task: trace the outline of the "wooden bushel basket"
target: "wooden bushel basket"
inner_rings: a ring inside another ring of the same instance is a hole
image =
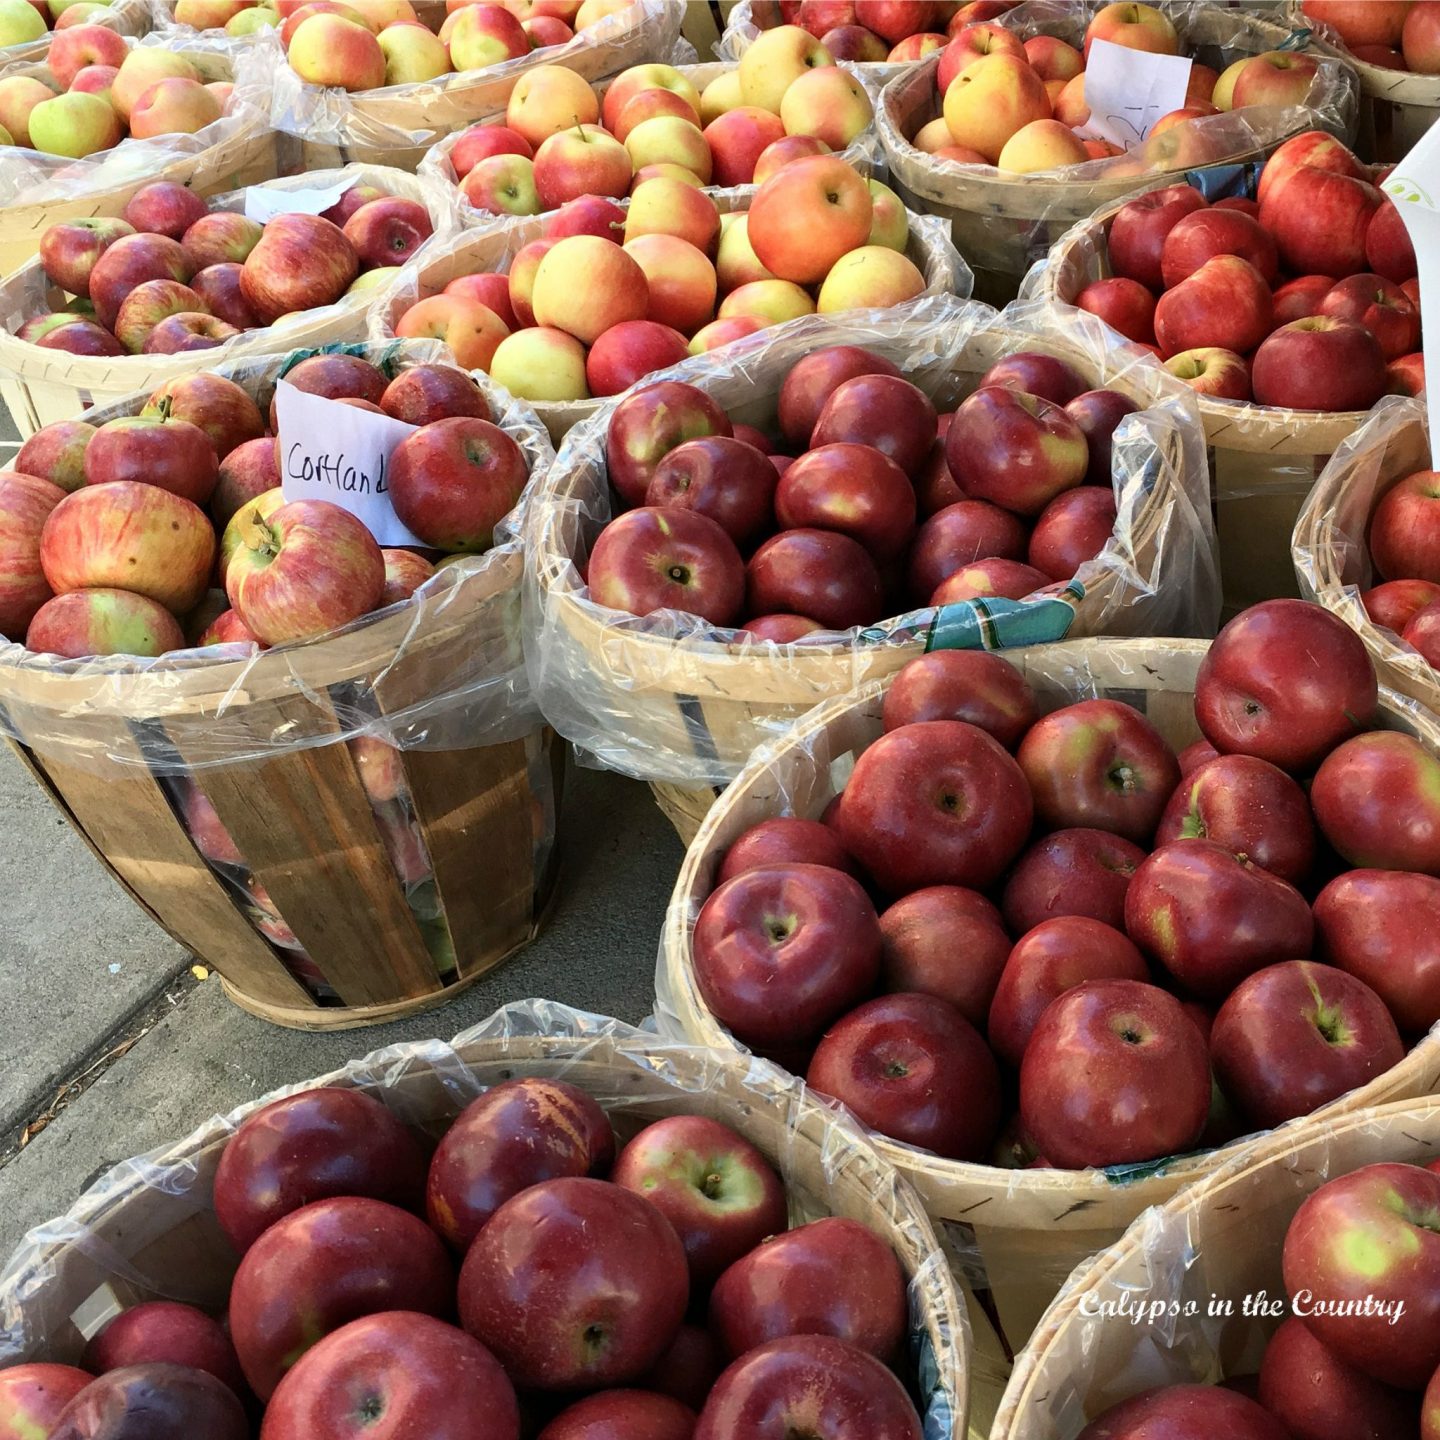
[[[262,652],[236,646],[167,661],[46,662],[12,645],[0,659],[0,712],[23,762],[116,879],[171,936],[219,972],[233,1001],[275,1023],[316,1031],[372,1024],[438,1006],[527,943],[536,934],[556,879],[555,829],[564,753],[509,679],[522,671],[519,618],[522,553],[513,541],[458,567],[417,600],[388,608],[327,638]],[[494,387],[491,407],[523,447],[536,474],[550,453],[538,421]],[[379,785],[354,736],[367,726],[398,742],[399,784]],[[265,405],[284,359],[273,357],[223,368]],[[208,801],[231,844],[217,844],[186,811],[196,792]],[[399,367],[441,354],[435,345],[397,346],[370,358]],[[96,422],[140,411],[144,394],[95,414]],[[490,739],[474,734],[482,709]]]
[[[914,1193],[850,1123],[824,1107],[777,1069],[660,1040],[624,1025],[541,1000],[510,1006],[447,1045],[437,1041],[395,1046],[214,1120],[167,1150],[122,1165],[98,1182],[65,1217],[27,1236],[0,1281],[0,1364],[37,1359],[76,1363],[88,1336],[117,1310],[146,1299],[170,1297],[222,1312],[237,1261],[213,1214],[212,1191],[216,1168],[227,1141],[247,1114],[286,1093],[325,1086],[362,1089],[434,1141],[466,1105],[494,1084],[529,1075],[563,1080],[589,1092],[610,1115],[622,1143],[647,1124],[674,1113],[704,1115],[738,1130],[768,1157],[786,1182],[793,1225],[833,1214],[866,1224],[893,1248],[910,1282],[911,1354],[927,1440],[962,1440],[966,1433],[971,1341],[965,1300],[944,1263],[933,1228]]]
[[[286,147],[287,167],[298,173],[354,162],[393,166],[413,173],[434,140],[479,120],[504,114],[514,84],[528,71],[544,65],[562,66],[593,82],[639,64],[670,59],[680,32],[686,0],[636,0],[560,46],[548,47],[486,69],[447,74],[431,81],[352,93],[304,84],[279,53],[271,124],[296,142]]]
[[[542,238],[550,217],[544,215],[497,221],[466,230],[448,239],[434,238],[419,251],[369,311],[369,335],[374,342],[392,339],[401,314],[415,301],[438,293],[452,280],[471,273],[507,272],[517,253],[529,242]],[[927,281],[926,295],[948,294],[969,295],[972,279],[969,269],[953,249],[940,226],[928,217],[911,214],[907,253]],[[599,412],[617,396],[569,401],[530,401],[557,446],[572,427]],[[707,191],[721,213],[747,211],[758,187],[744,186]],[[616,202],[627,209],[628,198]],[[439,178],[434,169],[429,178]]]
[[[60,221],[100,216],[119,216],[134,193],[144,185],[160,179],[184,184],[206,198],[270,178],[278,174],[277,138],[258,114],[235,125],[223,140],[195,153],[177,149],[173,157],[137,173],[127,172],[123,180],[98,180],[93,186],[75,183],[73,194],[31,202],[0,204],[0,275],[7,276],[37,254],[42,235],[49,226]],[[191,50],[180,44],[172,46],[198,66],[208,79],[231,79],[234,67],[217,48]],[[7,66],[5,75],[29,75],[55,83],[43,64]]]
[[[908,206],[950,219],[956,244],[977,272],[977,297],[1000,306],[1013,298],[1026,272],[1072,225],[1121,200],[1160,184],[1180,183],[1188,172],[1261,160],[1292,134],[1322,125],[1348,138],[1354,128],[1356,83],[1331,51],[1325,51],[1324,99],[1311,92],[1329,113],[1303,108],[1259,110],[1268,120],[1259,128],[1241,124],[1241,113],[1191,122],[1171,132],[1176,138],[1174,160],[1154,167],[1127,156],[1074,168],[1091,172],[1084,178],[1054,178],[1060,174],[1009,174],[991,166],[957,164],[933,159],[909,143],[922,126],[941,114],[935,79],[938,55],[909,68],[885,86],[877,124],[895,187]],[[1221,69],[1236,52],[1258,54],[1278,47],[1293,35],[1290,27],[1215,6],[1175,6],[1185,52]],[[994,22],[1012,29],[1015,16],[1050,14],[1039,29],[1079,44],[1089,6],[1026,5]],[[1275,116],[1295,117],[1287,129]],[[1021,33],[1040,33],[1028,20]],[[1223,129],[1223,135],[1210,137],[1207,128]]]
[[[145,0],[105,0],[105,11],[88,16],[86,23],[99,25],[123,35],[141,36],[150,32],[153,24],[150,8]],[[0,48],[0,68],[15,64],[44,64],[54,32],[53,28],[49,33],[32,42]]]
[[[1029,1347],[1018,1357],[991,1440],[1075,1440],[1089,1420],[1111,1405],[1158,1384],[1207,1383],[1257,1372],[1266,1342],[1281,1320],[1242,1314],[1243,1301],[1264,1291],[1268,1302],[1286,1299],[1280,1261],[1286,1228],[1303,1200],[1327,1181],[1375,1162],[1426,1163],[1440,1155],[1440,1099],[1428,1098],[1357,1109],[1322,1126],[1287,1129],[1250,1148],[1215,1174],[1136,1222],[1115,1247],[1075,1275],[1039,1324]],[[1134,1323],[1134,1309],[1152,1304],[1198,1306],[1198,1314],[1167,1316],[1157,1324]],[[1211,1315],[1212,1303],[1228,1301],[1231,1314]],[[1115,1317],[1122,1300],[1132,1313]]]
[[[54,421],[74,418],[93,405],[104,405],[142,389],[152,389],[177,376],[257,354],[275,354],[364,338],[367,315],[378,291],[357,291],[330,305],[296,315],[275,326],[244,332],[213,349],[168,355],[78,356],[20,341],[15,333],[30,316],[63,302],[63,293],[49,285],[37,256],[0,281],[0,395],[23,437]],[[323,188],[349,178],[352,184],[369,183],[427,206],[438,235],[447,235],[455,224],[454,208],[438,186],[398,170],[358,165],[304,176],[270,179],[267,189],[296,190]],[[244,210],[243,189],[217,196],[211,208]]]
[[[1374,508],[1395,483],[1414,473],[1431,469],[1431,454],[1423,399],[1391,397],[1382,400],[1367,422],[1332,457],[1301,509],[1293,537],[1293,560],[1301,591],[1340,617],[1361,636],[1383,682],[1440,716],[1440,677],[1425,658],[1393,632],[1371,621],[1358,594],[1381,581],[1370,559],[1367,537]]]
[[[1366,412],[1311,412],[1198,396],[1210,457],[1226,618],[1261,600],[1298,595],[1290,553],[1290,539],[1302,504],[1333,451],[1365,420]],[[1045,266],[1032,281],[1041,299],[1050,304],[1072,306],[1086,284],[1109,275],[1108,230],[1121,204],[1114,204],[1076,226],[1056,244]]]
[[[542,707],[568,737],[586,749],[615,748],[617,767],[650,779],[661,807],[688,843],[723,784],[746,764],[752,752],[812,706],[893,672],[925,650],[930,622],[899,626],[889,621],[826,643],[777,646],[728,642],[699,622],[677,634],[677,624],[634,620],[591,602],[576,567],[593,538],[605,493],[603,415],[569,438],[533,514],[525,618],[532,649]],[[1160,629],[1213,635],[1218,603],[1201,447],[1191,402],[1168,376],[1120,343],[1106,350],[1100,327],[1063,324],[1035,309],[997,318],[986,307],[929,302],[910,317],[812,317],[746,339],[730,361],[723,350],[709,365],[691,361],[668,374],[691,380],[716,398],[736,422],[772,427],[781,380],[804,354],[835,343],[865,346],[892,360],[943,409],[953,408],[995,361],[1017,350],[1040,349],[1070,362],[1093,384],[1117,388],[1144,408],[1181,397],[1165,424],[1135,443],[1119,509],[1131,524],[1082,575],[1084,586],[1069,632],[1072,636]]]
[[[932,1216],[970,1227],[1006,1340],[1018,1350],[1075,1265],[1115,1242],[1138,1214],[1215,1171],[1248,1143],[1117,1170],[1006,1169],[946,1160],[875,1134],[874,1144],[916,1186]],[[763,748],[713,807],[688,852],[669,906],[659,957],[656,1013],[662,1032],[718,1049],[737,1044],[709,1010],[697,985],[691,945],[694,921],[713,884],[728,846],[754,824],[778,814],[816,818],[848,775],[853,757],[880,736],[886,681],[814,709],[783,739]],[[1120,700],[1139,709],[1177,750],[1200,737],[1193,715],[1193,684],[1208,646],[1198,641],[1096,639],[1001,653],[1033,686],[1042,713],[1097,695]],[[1440,1037],[1426,1036],[1388,1074],[1278,1131],[1277,1135],[1323,1130],[1366,1106],[1427,1093],[1440,1077]],[[1417,736],[1440,754],[1440,722],[1389,691],[1381,691],[1381,725]]]

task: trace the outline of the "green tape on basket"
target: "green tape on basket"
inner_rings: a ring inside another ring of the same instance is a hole
[[[1283,51],[1302,50],[1307,46],[1314,33],[1310,27],[1295,29],[1285,40],[1273,47],[1274,50]]]
[[[1215,165],[1185,172],[1185,181],[1203,194],[1209,202],[1232,197],[1254,198],[1263,162],[1250,162],[1242,164]]]
[[[1076,607],[1085,597],[1084,586],[1073,580],[1058,592],[1039,600],[1016,601],[1001,599],[972,600],[940,607],[926,635],[926,652],[941,649],[1007,649],[1063,641],[1074,622]]]

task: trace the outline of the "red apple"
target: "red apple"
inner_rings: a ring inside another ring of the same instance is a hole
[[[814,864],[787,864],[749,870],[720,885],[707,899],[696,922],[693,941],[697,983],[709,1009],[744,1043],[769,1046],[798,1044],[814,1037],[873,988],[880,969],[881,937],[876,912],[858,881],[842,871]]]
[[[700,1410],[726,1362],[718,1342],[709,1330],[693,1324],[684,1324],[678,1328],[670,1345],[652,1369],[638,1382],[647,1390],[674,1398],[693,1410]],[[613,1440],[624,1440],[624,1436],[616,1436]]]
[[[1440,600],[1440,584],[1427,580],[1390,580],[1361,593],[1360,599],[1369,619],[1377,626],[1401,633],[1417,613]],[[17,458],[17,468],[25,469],[18,462],[23,456]],[[1372,559],[1374,544],[1374,537],[1372,528]]]
[[[196,274],[213,265],[242,263],[264,233],[262,225],[242,214],[223,210],[200,214],[188,227],[181,238],[182,248]]]
[[[1034,797],[1037,818],[1050,828],[1101,828],[1136,842],[1148,842],[1179,780],[1178,762],[1166,741],[1140,712],[1121,702],[1099,699],[1078,702],[1045,716],[1030,729],[1016,755]]]
[[[303,1435],[309,1440],[371,1440],[378,1434],[424,1433],[426,1440],[472,1440],[483,1417],[483,1434],[496,1440],[520,1440],[520,1413],[514,1389],[495,1357],[470,1335],[428,1315],[395,1311],[361,1318],[333,1332],[307,1351],[287,1374],[265,1409],[260,1440],[284,1440]]]
[[[996,598],[1020,601],[1045,588],[1050,582],[1049,577],[1027,564],[997,558],[975,561],[946,578],[928,599],[929,606],[940,607],[981,599]]]
[[[831,1026],[817,1047],[806,1076],[808,1086],[839,1101],[868,1126],[895,1139],[952,1159],[975,1161],[987,1154],[1000,1124],[1000,1081],[995,1061],[979,1033],[959,1011],[943,1001],[923,994],[894,994],[865,1002]]]
[[[938,586],[966,565],[988,559],[1020,560],[1025,555],[1027,536],[1023,520],[987,500],[963,499],[940,510],[922,524],[911,550],[908,563],[908,581],[911,598],[918,604],[925,605]]]
[[[693,1287],[699,1292],[771,1236],[786,1229],[787,1209],[783,1183],[763,1155],[748,1140],[718,1121],[699,1115],[676,1115],[656,1121],[637,1134],[622,1150],[610,1179],[615,1183],[643,1197],[671,1222],[684,1247]],[[792,1262],[791,1277],[800,1268]]]
[[[1143,1162],[1193,1149],[1204,1128],[1211,1101],[1210,1066],[1202,1034],[1172,995],[1133,979],[1090,980],[1063,993],[1044,1011],[1026,1046],[1020,1072],[1020,1117],[1039,1151],[1054,1165],[1071,1169]]]
[[[1110,1407],[1080,1433],[1079,1440],[1146,1440],[1153,1435],[1158,1440],[1201,1440],[1210,1436],[1225,1436],[1227,1440],[1293,1440],[1279,1423],[1253,1399],[1219,1386],[1204,1384],[1180,1384],[1152,1390]]]
[[[501,1082],[465,1108],[443,1136],[430,1164],[425,1206],[432,1227],[460,1253],[465,1253],[475,1237],[504,1202],[530,1186],[561,1177],[603,1177],[615,1156],[614,1136],[606,1114],[589,1094],[564,1081],[525,1077]]]
[[[884,374],[866,374],[842,381],[830,394],[817,417],[809,442],[812,449],[845,442],[873,447],[891,460],[909,477],[919,472],[936,438],[937,419],[934,405],[925,393],[908,381]]]
[[[465,417],[492,420],[490,405],[472,377],[456,366],[445,364],[421,364],[402,371],[387,385],[378,402],[381,410],[394,418],[416,426],[426,426],[445,419]]]
[[[82,1364],[96,1375],[133,1365],[159,1363],[187,1366],[207,1372],[245,1399],[245,1384],[232,1343],[219,1323],[193,1306],[164,1301],[150,1301],[135,1305],[117,1314],[92,1337],[86,1347]]]
[[[977,388],[996,387],[1023,392],[1061,406],[1067,405],[1086,389],[1085,380],[1073,366],[1053,356],[1037,351],[1019,351],[994,363],[982,376]]]
[[[572,1405],[551,1421],[540,1433],[536,1440],[691,1440],[697,1418],[695,1412],[674,1398],[641,1390],[612,1390],[590,1396]]]
[[[137,417],[117,418],[99,427],[86,449],[84,462],[86,485],[97,486],[119,481],[150,484],[202,506],[207,503],[216,485],[218,470],[215,450],[205,432],[186,420]]]
[[[1165,290],[1173,289],[1212,259],[1219,256],[1235,256],[1245,260],[1261,275],[1267,289],[1275,284],[1278,271],[1278,259],[1274,240],[1249,213],[1233,209],[1209,207],[1183,217],[1166,235],[1161,252],[1161,271]]]
[[[1006,884],[1002,902],[1006,922],[1014,933],[1023,934],[1048,919],[1064,916],[1086,916],[1118,929],[1124,926],[1124,905],[1131,878],[1146,854],[1133,843],[1109,832],[1091,828],[1062,829],[1037,841],[1020,856]]]
[[[334,399],[353,398],[365,399],[378,406],[388,386],[388,379],[375,365],[357,356],[338,353],[313,355],[286,372],[283,378],[288,383],[303,391]],[[273,399],[270,414],[271,429],[279,433]]]
[[[922,994],[947,1002],[978,1028],[983,1027],[1011,945],[995,906],[977,892],[957,886],[932,886],[913,892],[892,904],[880,917],[883,951],[881,985],[886,992]]]
[[[946,461],[960,486],[970,498],[986,500],[1023,515],[1038,515],[1055,496],[1083,482],[1088,466],[1088,447],[1077,421],[1059,406],[1030,394],[994,386],[975,391],[957,410],[946,436]]]
[[[242,330],[260,328],[263,323],[259,315],[253,310],[244,296],[241,286],[242,264],[235,262],[207,265],[195,274],[191,282],[191,287],[215,317]]]
[[[1440,761],[1412,736],[1393,731],[1373,731],[1346,741],[1326,757],[1311,784],[1310,801],[1322,833],[1338,853],[1356,867],[1417,871],[1440,876]]]
[[[648,375],[679,363],[689,356],[685,335],[670,325],[649,319],[626,321],[610,326],[591,346],[586,359],[586,381],[591,394],[597,397],[623,393]]]
[[[55,421],[39,429],[22,443],[13,461],[13,471],[47,480],[68,494],[84,485],[84,453],[97,427],[80,420]],[[9,568],[0,562],[0,571]]]
[[[719,1378],[701,1415],[693,1440],[795,1440],[808,1433],[820,1440],[844,1440],[851,1434],[869,1440],[921,1440],[922,1428],[910,1399],[895,1375],[873,1356],[833,1337],[807,1335],[775,1340],[741,1357]]]
[[[1378,693],[1374,667],[1359,637],[1342,621],[1320,607],[1297,600],[1281,599],[1254,605],[1227,623],[1207,653],[1196,679],[1195,716],[1205,737],[1223,753],[1252,754],[1294,774],[1307,772],[1343,740],[1368,727],[1375,717]]]
[[[717,435],[687,441],[667,453],[656,467],[645,496],[646,506],[691,509],[717,522],[738,545],[746,545],[773,527],[773,506],[778,476],[765,455],[740,439]]]
[[[1413,397],[1423,394],[1426,388],[1425,364],[1423,354],[1417,351],[1390,363],[1386,368],[1387,384],[1386,393]]]
[[[238,445],[263,436],[265,429],[264,420],[255,402],[240,385],[220,375],[201,371],[168,380],[151,394],[141,412],[142,416],[187,422],[203,431],[210,440],[218,459],[223,462]]]
[[[1366,262],[1371,270],[1398,284],[1415,277],[1418,268],[1412,242],[1395,203],[1386,196],[1371,218],[1366,231],[1365,244]]]
[[[1292,321],[1321,313],[1321,303],[1335,285],[1333,277],[1319,275],[1308,275],[1295,278],[1281,285],[1274,291],[1272,308],[1274,322],[1277,327]]]
[[[276,440],[272,437],[264,436],[241,443],[231,450],[219,467],[217,485],[211,496],[209,511],[217,530],[222,532],[233,516],[244,504],[269,490],[280,488],[281,482]]]
[[[244,1410],[233,1392],[209,1374],[192,1368],[166,1364],[146,1364],[113,1371],[97,1379],[68,1403],[49,1432],[46,1440],[98,1440],[102,1437],[128,1440],[189,1440],[201,1434],[208,1440],[247,1440],[250,1430]]]
[[[888,731],[913,723],[932,720],[961,720],[984,730],[1012,752],[1036,718],[1035,696],[1017,669],[998,656],[987,652],[937,650],[908,663],[898,672],[886,696],[883,709],[884,728]]]
[[[606,526],[593,546],[588,571],[591,598],[599,604],[641,616],[669,608],[699,616],[715,625],[728,626],[738,619],[744,597],[745,569],[735,544],[716,522],[693,510],[647,507],[626,512]]]
[[[765,866],[795,864],[823,865],[859,877],[858,868],[830,829],[819,822],[786,816],[781,816],[762,821],[746,830],[728,849],[717,874],[716,883],[721,884],[747,871]]]
[[[1372,559],[1380,573],[1398,583],[1440,582],[1440,560],[1436,554],[1436,542],[1431,533],[1433,520],[1440,520],[1440,475],[1428,470],[1422,470],[1400,479],[1383,495],[1371,518],[1368,540]],[[1422,605],[1418,605],[1398,624],[1388,624],[1388,628],[1401,631]]]
[[[1405,1051],[1394,1022],[1380,997],[1364,982],[1336,967],[1293,959],[1267,967],[1243,980],[1224,1002],[1214,1020],[1210,1038],[1210,1052],[1220,1086],[1254,1127],[1271,1128],[1315,1109],[1378,1077],[1402,1059]]]
[[[351,243],[339,226],[319,216],[292,213],[277,216],[266,223],[263,235],[243,263],[241,286],[244,298],[267,325],[289,313],[327,306],[339,300],[358,274],[359,260]]]
[[[1418,310],[1397,284],[1375,274],[1359,273],[1338,282],[1320,303],[1318,313],[1362,325],[1374,335],[1387,362],[1396,360],[1418,348],[1420,341],[1420,319]]]
[[[546,221],[543,231],[543,238],[556,240],[574,235],[594,235],[622,243],[625,224],[625,211],[609,197],[587,194],[568,201],[563,205]]]
[[[217,348],[240,333],[239,329],[223,320],[200,311],[183,311],[161,318],[147,334],[142,347],[142,354],[162,355],[186,353]]]
[[[766,541],[752,556],[746,568],[747,609],[753,614],[796,613],[812,618],[827,629],[842,630],[875,622],[886,613],[881,577],[869,553],[857,541],[836,532],[806,528],[784,532]]]
[[[689,1287],[684,1248],[667,1219],[646,1201],[619,1186],[587,1178],[561,1178],[535,1185],[505,1202],[486,1225],[468,1251],[459,1281],[459,1309],[463,1326],[495,1354],[518,1387],[551,1390],[593,1389],[624,1384],[644,1375],[668,1345],[685,1314]]]
[[[908,543],[915,527],[915,492],[904,470],[885,454],[865,443],[821,443],[789,465],[774,493],[774,515],[783,529],[811,528],[837,531],[862,543],[878,564],[896,558]]]
[[[46,1363],[25,1363],[12,1365],[0,1370],[0,1440],[33,1440],[36,1436],[47,1437],[52,1433],[56,1421],[70,1401],[92,1383],[94,1376],[72,1366]]]
[[[110,587],[64,593],[44,603],[31,622],[24,636],[25,647],[33,652],[71,658],[105,655],[133,655],[153,657],[184,647],[184,634],[174,617],[159,603],[144,596]]]
[[[1252,350],[1272,331],[1273,305],[1268,282],[1252,264],[1239,256],[1220,254],[1206,261],[1161,295],[1155,311],[1155,332],[1160,351],[1167,358],[1195,349],[1220,348],[1243,354]],[[1192,218],[1205,219],[1217,212],[1205,211]]]
[[[128,199],[121,216],[135,231],[160,234],[180,242],[192,225],[208,213],[206,201],[186,185],[174,181],[158,180],[143,185]]]
[[[122,237],[135,234],[135,228],[122,219],[111,217],[79,217],[71,220],[57,221],[47,226],[40,237],[39,256],[47,278],[59,288],[82,298],[88,298],[90,275],[95,264],[106,249]]]
[[[47,519],[65,497],[65,491],[36,475],[14,471],[0,471],[0,636],[22,642],[35,615],[51,597],[52,591],[41,563],[41,539]]]
[[[1185,217],[1204,208],[1207,203],[1199,191],[1188,185],[1175,185],[1142,195],[1124,205],[1116,214],[1110,225],[1108,244],[1110,263],[1116,275],[1135,280],[1152,291],[1161,291],[1165,284],[1161,263],[1163,247],[1168,234]]]
[[[787,373],[781,386],[778,402],[778,419],[784,439],[796,452],[808,448],[816,422],[830,395],[846,381],[864,375],[884,375],[899,379],[902,374],[893,363],[858,346],[831,346],[813,352],[800,359]]]
[[[1147,343],[1154,341],[1155,298],[1148,289],[1137,281],[1121,276],[1102,278],[1087,284],[1075,298],[1076,307],[1096,315],[1127,339]]]
[[[1081,566],[1096,558],[1113,537],[1117,512],[1114,496],[1109,489],[1090,484],[1058,495],[1038,517],[1029,541],[1027,556],[1030,565],[1054,581],[1067,581],[1078,573]]]
[[[607,429],[606,457],[609,482],[628,505],[643,505],[653,473],[664,456],[683,442],[711,435],[732,435],[731,422],[714,400],[694,386],[673,381],[662,381],[631,394],[614,409]]]
[[[1315,274],[1350,275],[1366,267],[1366,236],[1369,225],[1382,200],[1380,192],[1367,181],[1304,164],[1279,179],[1261,201],[1260,225],[1273,237],[1282,267],[1293,275]]]
[[[1313,919],[1304,898],[1290,885],[1211,840],[1183,839],[1160,846],[1137,869],[1126,894],[1125,919],[1127,934],[1190,993],[1206,1000],[1224,997],[1250,974],[1280,961],[1311,954]]]
[[[323,1086],[272,1102],[249,1115],[225,1147],[215,1173],[214,1200],[217,1220],[237,1252],[243,1254],[272,1224],[306,1204],[333,1197],[362,1196],[417,1210],[424,1193],[425,1158],[413,1136],[382,1103],[359,1091]]]
[[[1032,816],[1031,794],[1019,765],[994,738],[971,724],[946,720],[905,726],[881,736],[859,757],[838,809],[837,822],[842,842],[885,891],[899,895],[928,885],[953,884],[984,890],[1002,874],[1028,837]]]
[[[130,292],[143,283],[158,279],[187,282],[192,272],[190,264],[180,244],[171,238],[158,235],[129,234],[114,239],[95,260],[89,274],[89,295],[94,304],[96,321],[108,329],[113,329],[123,302]]]
[[[404,265],[433,233],[433,224],[424,205],[412,199],[396,196],[389,196],[362,204],[344,223],[342,234],[352,247],[362,269]]]
[[[374,1199],[349,1196],[310,1203],[272,1224],[246,1251],[232,1285],[229,1310],[231,1336],[248,1382],[261,1401],[269,1401],[284,1376],[310,1347],[348,1322],[385,1311],[404,1310],[443,1317],[453,1306],[454,1275],[441,1241],[418,1217]]]
[[[989,1012],[988,1037],[992,1050],[1018,1070],[1033,1032],[1049,1005],[1061,995],[1090,980],[1148,981],[1149,973],[1141,953],[1120,930],[1088,917],[1066,916],[1045,920],[1022,936],[1009,953]]]
[[[1306,794],[1290,776],[1265,760],[1243,754],[1221,756],[1195,768],[1176,788],[1154,835],[1156,846],[1187,838],[1211,839],[1287,882],[1298,884],[1308,875],[1315,858],[1315,831]]]
[[[1183,381],[1198,393],[1219,400],[1249,401],[1252,397],[1250,367],[1244,357],[1223,348],[1203,347],[1184,352],[1165,360],[1163,369]]]

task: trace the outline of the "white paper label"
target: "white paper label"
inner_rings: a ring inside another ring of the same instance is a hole
[[[276,217],[285,214],[319,215],[335,206],[347,191],[357,183],[353,178],[346,178],[325,189],[284,189],[252,185],[246,192],[244,213],[249,218],[263,224]]]
[[[1098,39],[1092,41],[1084,73],[1084,96],[1091,115],[1083,130],[1086,134],[1109,141],[1127,150],[1143,143],[1158,119],[1185,106],[1192,63],[1189,57],[1152,54]]]
[[[387,484],[388,461],[397,445],[419,427],[362,408],[302,391],[283,379],[277,385],[276,404],[281,452],[282,490],[286,501],[317,498],[337,505],[360,518],[381,546],[418,546],[424,543],[404,526],[394,512]]]
[[[1421,300],[1422,350],[1427,359],[1440,355],[1440,127],[1432,127],[1396,166],[1381,188],[1394,199],[1415,251]],[[1424,392],[1429,423],[1432,469],[1440,469],[1440,385],[1427,385]]]

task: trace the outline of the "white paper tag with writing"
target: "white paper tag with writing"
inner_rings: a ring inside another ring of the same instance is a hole
[[[244,213],[247,217],[262,224],[283,214],[319,215],[335,206],[347,191],[357,183],[353,178],[346,178],[329,187],[321,189],[284,189],[252,185],[246,192]]]
[[[1109,141],[1128,150],[1144,142],[1157,120],[1185,105],[1192,63],[1189,57],[1147,53],[1096,38],[1092,41],[1084,73],[1084,96],[1091,115],[1082,133]]]
[[[1422,344],[1428,379],[1429,357],[1440,356],[1440,127],[1432,127],[1397,165],[1380,188],[1394,200],[1414,247],[1421,300]],[[1440,385],[1427,385],[1424,391],[1429,422],[1432,469],[1440,469]]]
[[[316,499],[336,504],[361,519],[381,546],[420,546],[424,543],[404,526],[394,512],[387,484],[388,461],[396,446],[419,427],[339,401],[307,393],[281,379],[276,390],[276,404],[281,454],[282,489],[285,500]]]

